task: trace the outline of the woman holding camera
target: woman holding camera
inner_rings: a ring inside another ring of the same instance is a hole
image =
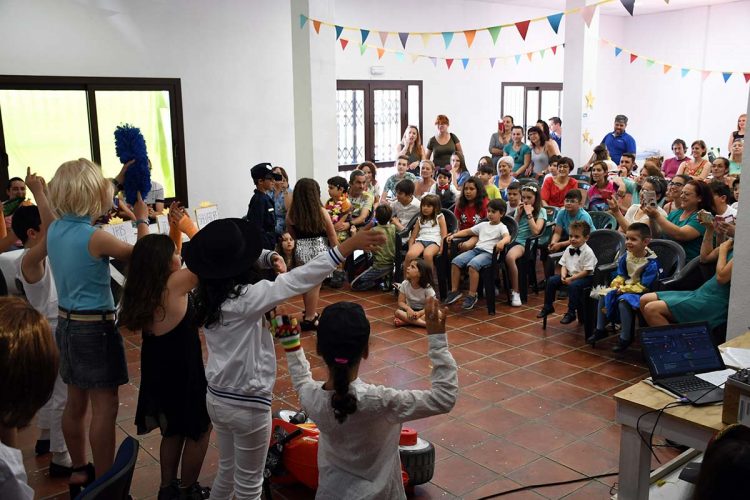
[[[641,185],[640,198],[641,203],[631,205],[627,212],[623,215],[615,199],[611,198],[607,200],[610,212],[617,220],[620,232],[625,233],[630,225],[636,222],[648,224],[651,228],[652,234],[658,234],[660,231],[653,221],[648,215],[645,210],[646,207],[651,206],[662,216],[666,218],[667,214],[660,205],[664,197],[666,189],[666,184],[664,180],[655,176],[648,176]]]

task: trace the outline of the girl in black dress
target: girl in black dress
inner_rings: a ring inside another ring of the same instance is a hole
[[[211,425],[205,403],[207,382],[205,376],[198,327],[193,319],[194,311],[190,292],[195,286],[193,273],[181,269],[181,260],[178,247],[167,235],[153,234],[140,239],[134,248],[124,289],[119,323],[130,330],[142,330],[141,363],[141,379],[135,423],[139,434],[145,434],[158,427],[162,435],[160,450],[161,484],[158,499],[164,500],[180,498],[199,499],[208,497],[208,488],[202,488],[197,481],[208,445]],[[170,222],[177,237],[181,236],[177,227],[187,228],[186,233],[195,233],[194,226],[177,205],[170,208]],[[181,481],[177,469],[182,462]]]

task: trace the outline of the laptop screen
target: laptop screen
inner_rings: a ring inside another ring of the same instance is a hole
[[[649,364],[651,375],[653,379],[720,370],[725,368],[721,355],[711,339],[707,323],[691,323],[686,324],[647,328],[641,330],[641,343],[644,354]]]

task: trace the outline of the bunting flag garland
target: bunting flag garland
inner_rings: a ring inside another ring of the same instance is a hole
[[[635,54],[632,54],[631,52],[630,57],[630,62],[631,64],[639,57]]]
[[[396,59],[400,62],[403,62],[405,57],[405,54],[402,52],[396,52],[395,55]]]
[[[336,25],[335,28],[336,36],[336,40],[339,40],[343,30],[343,27],[341,26]]]
[[[315,20],[313,20],[313,25],[316,33],[319,34],[320,31],[321,21]]]
[[[634,14],[634,10],[635,0],[620,0],[623,6],[629,13],[632,17]]]
[[[650,67],[654,64],[654,60],[652,59],[648,59],[646,62],[646,66],[649,67]]]
[[[445,60],[446,64],[448,68],[449,69],[450,69],[453,62],[453,60],[452,58],[448,58],[446,59]]]
[[[424,47],[427,47],[429,43],[430,37],[431,39],[431,34],[427,33],[422,33],[421,36],[423,43]]]
[[[491,37],[494,45],[496,44],[499,34],[501,30],[501,26],[494,26],[496,27],[491,27],[487,29],[490,34]]]
[[[429,58],[432,63],[434,67],[437,67],[437,58],[435,57],[431,57]]]
[[[743,73],[744,78],[746,83],[750,82],[750,73]]]
[[[447,49],[448,49],[452,41],[454,34],[453,32],[443,32],[442,34],[444,41],[446,50]]]
[[[362,29],[360,30],[361,36],[361,42],[363,45],[366,41],[368,37],[370,32],[369,30]]]
[[[377,50],[378,59],[381,59],[385,52],[385,49],[381,48],[377,48],[376,50]]]
[[[722,72],[722,76],[724,80],[725,84],[727,82],[732,75],[732,73],[730,72]]]
[[[495,64],[496,58],[489,58],[490,65],[493,69]],[[746,81],[749,76],[750,78],[750,73],[748,74],[746,74]]]
[[[665,74],[671,70],[672,66],[667,64],[664,64],[663,67],[663,73]]]
[[[520,54],[517,54],[514,56],[516,64],[519,64],[521,56]]]
[[[360,55],[363,55],[367,49],[367,46],[363,44],[360,44]]]
[[[405,32],[399,32],[399,38],[401,42],[403,48],[406,49],[406,45],[409,35],[409,33]]]
[[[469,63],[469,58],[463,58],[461,59],[463,67],[465,69],[466,69]]]
[[[614,49],[615,53],[615,57],[619,56],[622,51],[622,49],[618,47],[615,47]]]
[[[711,73],[710,71],[705,71],[705,70],[701,72],[702,76],[702,81],[705,81]]]
[[[688,74],[690,70],[686,68],[682,68],[681,71],[681,77],[683,78]]]
[[[557,46],[552,46],[551,49],[553,53],[553,55],[556,55],[557,51]]]
[[[385,46],[387,41],[388,35],[389,37],[389,32],[379,32],[379,36],[381,41],[381,44],[384,48]]]
[[[581,14],[588,28],[590,26],[591,22],[597,6],[599,4],[593,4],[585,7],[581,10]]]
[[[344,50],[345,50],[347,46],[348,42],[349,41],[345,39],[341,39],[339,40],[343,51]]]
[[[556,34],[558,33],[560,23],[562,19],[563,15],[563,13],[559,13],[553,15],[547,16],[547,20],[548,20],[550,25]]]
[[[476,30],[467,30],[469,31],[464,31],[464,33],[467,43],[468,47],[470,48],[474,40],[476,34]]]
[[[300,29],[304,28],[308,18],[305,15],[301,14],[300,17]]]
[[[530,23],[530,20],[525,20],[527,21],[516,22],[515,25],[518,30],[520,35],[524,41],[526,37]]]

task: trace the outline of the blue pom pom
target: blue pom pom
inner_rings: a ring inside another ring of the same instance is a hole
[[[116,153],[122,164],[134,159],[134,163],[129,166],[124,178],[124,187],[126,202],[132,206],[137,200],[137,194],[140,190],[142,198],[146,198],[151,189],[150,172],[145,140],[139,128],[125,124],[117,127],[114,133]]]

